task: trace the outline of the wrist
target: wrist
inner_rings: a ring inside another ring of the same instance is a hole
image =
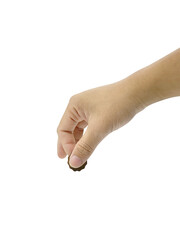
[[[129,86],[129,91],[131,99],[133,100],[136,113],[140,112],[141,111],[151,104],[161,100],[161,95],[159,89],[156,87],[155,80],[156,82],[153,72],[149,71],[149,69],[148,68],[144,68],[140,70],[127,77],[124,81],[127,82],[128,88]]]

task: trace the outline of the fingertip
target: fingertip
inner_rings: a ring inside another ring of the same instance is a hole
[[[65,154],[61,153],[58,152],[57,154],[59,158],[63,159],[67,156],[66,152]]]
[[[70,163],[71,167],[76,168],[81,167],[79,166],[83,165],[83,161],[77,156],[73,155],[75,156],[70,157]]]
[[[71,155],[72,152],[76,144],[74,143],[65,143],[63,146],[64,152],[65,150],[66,155],[69,155],[67,156]]]
[[[67,156],[66,152],[65,152],[63,147],[58,138],[57,151],[57,153],[58,157],[62,159],[66,157]]]

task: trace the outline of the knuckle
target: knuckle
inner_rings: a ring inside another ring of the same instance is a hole
[[[60,136],[62,134],[62,130],[60,126],[58,126],[57,129],[57,134]]]
[[[70,97],[69,101],[69,105],[72,106],[80,107],[82,105],[84,98],[82,98],[82,94],[80,93],[78,94],[76,94]]]
[[[69,101],[70,105],[71,103],[75,103],[75,102],[77,99],[77,95],[74,95],[70,97]]]
[[[68,110],[74,112],[76,116],[77,115],[79,115],[76,113],[82,109],[82,105],[83,101],[82,102],[81,94],[77,94],[75,95],[74,95],[69,99]]]
[[[77,147],[77,150],[82,157],[87,156],[85,155],[90,155],[93,151],[94,150],[90,145],[86,143],[81,141],[81,143],[80,141]]]

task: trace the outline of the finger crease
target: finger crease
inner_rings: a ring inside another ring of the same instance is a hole
[[[75,121],[71,116],[70,118],[73,122],[77,123],[76,119]]]
[[[73,132],[72,131],[64,130],[60,130],[60,132],[68,133],[69,134],[73,134]]]
[[[79,118],[81,118],[81,117],[75,107],[73,107],[74,110]]]

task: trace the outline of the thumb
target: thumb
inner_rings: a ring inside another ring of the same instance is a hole
[[[92,126],[88,126],[88,127],[85,133],[81,138],[76,144],[73,151],[72,152],[69,163],[72,167],[77,168],[83,165],[91,155],[101,140],[101,134],[98,133],[97,128],[96,128]]]

